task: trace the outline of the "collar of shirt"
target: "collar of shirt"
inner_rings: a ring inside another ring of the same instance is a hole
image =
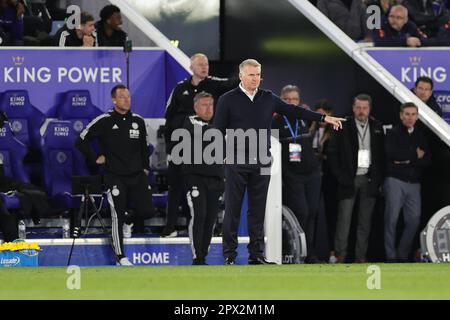
[[[256,95],[258,91],[258,88],[255,89],[251,95],[248,91],[246,91],[242,85],[242,81],[239,85],[239,87],[249,98],[253,103],[254,98]]]
[[[368,120],[365,122],[359,121],[359,120],[355,118],[355,122],[358,126],[359,124],[359,127],[363,128],[368,124]]]

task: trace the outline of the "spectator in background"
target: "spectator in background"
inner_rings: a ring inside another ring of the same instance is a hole
[[[215,102],[219,96],[237,86],[240,82],[236,79],[221,78],[209,76],[209,62],[207,56],[200,53],[192,55],[190,68],[192,71],[192,76],[178,83],[172,92],[167,103],[167,107],[165,117],[166,121],[165,128],[166,153],[170,156],[173,146],[177,143],[171,141],[171,135],[174,130],[183,126],[185,118],[195,113],[193,107],[193,99],[196,94],[203,91],[212,94]],[[182,179],[182,169],[181,165],[175,165],[168,156],[168,183],[169,187],[168,194],[168,199],[167,218],[166,225],[161,234],[161,237],[177,237],[177,231],[175,228],[178,216],[178,209],[182,200],[185,196],[184,183]]]
[[[127,34],[121,29],[122,23],[122,18],[120,9],[114,5],[106,5],[100,12],[100,18],[101,20],[96,23],[95,26],[97,33],[98,41],[98,45],[104,47],[123,47],[126,40]]]
[[[449,18],[448,11],[445,7],[445,3],[441,0],[405,0],[404,6],[408,9],[409,17],[414,21],[421,31],[422,31],[429,37],[436,37],[438,32],[439,28],[447,22]]]
[[[23,45],[23,40],[24,28],[23,17],[25,10],[25,8],[22,2],[15,0],[0,0],[0,45],[5,46],[18,46]]]
[[[424,76],[417,78],[416,83],[415,81],[415,86],[412,90],[415,94],[421,100],[436,113],[442,118],[442,110],[433,94],[433,82],[431,78]]]
[[[438,32],[437,38],[438,44],[438,45],[443,46],[450,46],[450,19],[443,25],[442,25]]]
[[[367,263],[366,255],[371,227],[372,214],[383,178],[383,130],[381,124],[369,115],[372,108],[372,100],[370,96],[363,94],[354,97],[353,110],[354,116],[349,118],[344,124],[343,129],[332,136],[328,150],[328,157],[331,169],[338,181],[338,197],[339,198],[337,224],[335,238],[335,246],[338,262],[344,263],[348,252],[348,239],[352,218],[353,208],[357,198],[359,196],[358,211],[358,219],[355,254],[356,262]]]
[[[375,46],[396,47],[419,47],[429,45],[431,44],[426,35],[421,32],[413,22],[408,20],[408,10],[403,6],[397,5],[392,7],[388,14],[387,19],[383,19],[381,28],[373,30],[373,40]]]
[[[429,165],[431,160],[428,144],[424,135],[420,129],[416,124],[418,119],[418,109],[416,105],[412,103],[404,103],[400,109],[400,115],[401,123],[388,132],[385,141],[385,148],[387,163],[387,176],[384,183],[385,205],[385,244],[386,258],[388,262],[406,262],[410,253],[417,230],[420,222],[421,210],[421,187],[420,180],[423,168]],[[403,230],[398,248],[396,247],[397,233],[397,224],[401,209],[403,209],[404,230]]]
[[[395,5],[403,4],[404,0],[367,0],[367,7],[374,5],[379,7],[383,16],[386,16],[388,13],[391,7]]]
[[[312,146],[313,139],[309,131],[309,126],[306,121],[290,116],[276,115],[273,120],[271,128],[279,130],[279,139],[282,146],[282,188],[283,203],[293,211],[306,235],[307,251],[308,255],[305,260],[306,263],[318,263],[319,260],[315,252],[315,243],[314,243],[317,218],[320,200],[320,189],[321,181],[320,164]],[[287,85],[281,89],[280,97],[285,103],[301,106],[300,92],[299,87],[292,85]]]
[[[362,0],[318,0],[317,4],[317,8],[351,38],[356,41],[366,39],[369,34],[367,29],[366,18],[366,8]]]
[[[313,122],[311,126],[310,131],[313,141],[313,148],[321,164],[322,179],[321,184],[321,193],[323,198],[324,208],[327,224],[327,229],[329,248],[330,252],[329,259],[329,263],[335,263],[337,260],[334,248],[334,240],[336,227],[337,211],[337,199],[336,195],[337,191],[337,181],[330,168],[328,158],[328,146],[333,130],[332,126],[324,123]],[[332,117],[332,109],[327,100],[320,100],[315,106],[315,111]]]
[[[80,26],[72,28],[66,24],[61,28],[57,32],[54,37],[54,45],[62,47],[97,47],[98,43],[96,35],[93,16],[87,12],[82,12],[80,19]]]

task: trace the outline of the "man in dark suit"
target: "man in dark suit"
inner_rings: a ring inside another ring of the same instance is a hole
[[[358,222],[355,254],[356,262],[367,262],[366,255],[371,225],[372,214],[383,177],[383,130],[381,124],[373,118],[369,117],[371,108],[372,100],[370,96],[362,94],[355,97],[353,105],[353,117],[349,117],[344,125],[343,130],[332,136],[328,150],[328,158],[331,169],[338,181],[338,214],[335,238],[335,249],[337,253],[338,262],[344,262],[348,251],[348,238],[352,217],[353,208],[357,197],[359,194],[358,217]]]

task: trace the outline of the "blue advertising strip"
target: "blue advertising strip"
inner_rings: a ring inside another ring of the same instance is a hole
[[[62,93],[72,90],[89,90],[94,105],[104,111],[111,108],[110,92],[112,87],[120,83],[126,84],[126,68],[124,54],[122,49],[111,49],[88,50],[74,49],[0,49],[0,78],[2,82],[2,92],[9,90],[27,90],[31,104],[48,116],[48,112],[58,103]],[[164,50],[148,48],[135,50],[130,55],[130,83],[133,111],[146,118],[163,118],[167,99],[167,92],[172,90],[178,82],[190,75],[182,68]]]
[[[168,265],[172,266],[181,265],[192,265],[192,255],[191,246],[188,238],[167,239],[141,238],[125,239],[125,254],[134,265]],[[76,239],[70,263],[71,265],[86,266],[101,266],[116,265],[116,260],[109,241],[105,239]],[[39,266],[66,266],[68,261],[72,242],[72,239],[60,239],[44,240],[34,239],[33,241],[38,242],[42,250],[39,254]],[[225,262],[222,253],[222,247],[219,238],[215,238],[210,247],[206,262],[211,265],[221,265]],[[243,237],[239,239],[237,264],[247,264],[248,254],[247,250],[248,238]]]

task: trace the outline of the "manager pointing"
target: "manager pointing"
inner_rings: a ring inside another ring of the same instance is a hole
[[[244,145],[234,145],[234,140],[227,136],[227,157],[230,150],[234,150],[232,158],[226,158],[225,173],[226,180],[225,193],[225,214],[223,224],[223,253],[226,265],[234,265],[237,255],[236,249],[238,245],[237,234],[243,197],[246,190],[248,191],[248,230],[250,241],[248,247],[249,253],[248,264],[271,264],[264,258],[264,223],[267,193],[270,180],[270,175],[261,174],[261,168],[269,167],[270,163],[265,164],[259,150],[265,143],[268,151],[270,146],[270,132],[272,117],[274,113],[311,121],[321,121],[331,124],[336,130],[342,127],[344,119],[331,117],[310,111],[304,108],[288,104],[284,102],[270,91],[259,88],[261,80],[261,64],[252,58],[242,62],[239,67],[239,77],[241,81],[238,87],[221,96],[217,105],[214,126],[224,133],[233,130],[267,132],[266,139],[258,139],[258,143],[244,143]],[[295,145],[291,146],[293,155],[297,150]],[[244,163],[236,159],[245,159]],[[250,157],[253,153],[257,157]]]

